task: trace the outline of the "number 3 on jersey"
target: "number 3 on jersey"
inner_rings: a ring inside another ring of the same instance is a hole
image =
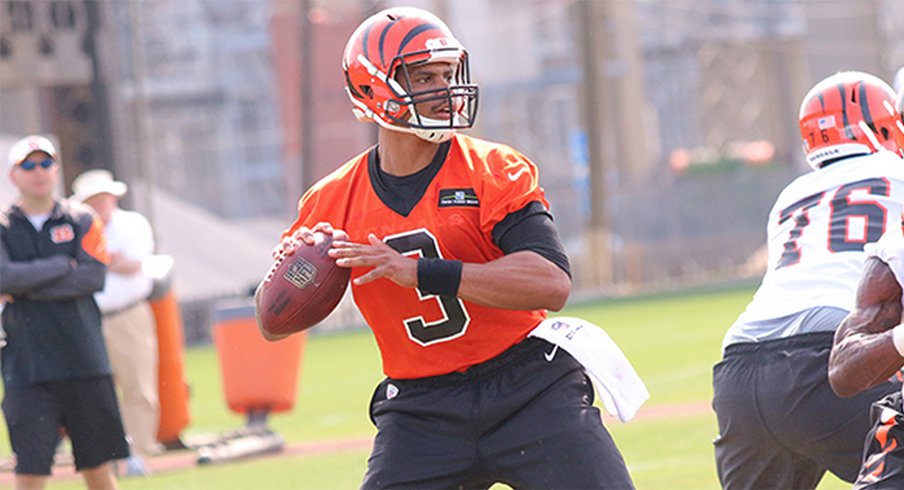
[[[830,203],[830,209],[827,248],[831,253],[847,251],[862,251],[866,243],[877,241],[885,231],[886,209],[874,200],[861,200],[852,195],[856,192],[860,194],[883,196],[889,196],[890,191],[888,181],[881,178],[871,178],[847,184],[836,189]],[[834,191],[828,191],[804,198],[780,211],[779,225],[793,218],[794,225],[784,246],[784,250],[776,268],[780,268],[796,264],[801,260],[802,250],[797,241],[810,223],[809,210],[820,203],[825,195]]]
[[[419,299],[426,301],[433,300],[437,302],[442,315],[440,320],[427,322],[422,314],[404,320],[404,325],[408,333],[409,338],[419,344],[424,346],[457,338],[464,334],[470,321],[469,315],[462,301],[458,298],[423,293],[417,289]],[[402,255],[414,255],[426,258],[442,258],[435,238],[427,229],[419,229],[414,231],[386,237],[384,242]]]

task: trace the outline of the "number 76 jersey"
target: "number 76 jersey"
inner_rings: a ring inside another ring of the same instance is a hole
[[[745,323],[778,318],[818,306],[838,307],[849,311],[854,307],[855,294],[861,270],[865,260],[864,244],[876,242],[889,227],[901,226],[904,209],[904,161],[891,152],[882,151],[872,154],[844,159],[799,177],[781,192],[769,215],[767,229],[768,267],[762,282],[753,299],[737,322]]]

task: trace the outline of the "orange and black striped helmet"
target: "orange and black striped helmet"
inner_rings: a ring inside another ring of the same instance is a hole
[[[449,139],[456,129],[471,128],[475,121],[478,97],[478,87],[471,83],[467,52],[443,21],[429,12],[417,8],[397,7],[384,10],[366,19],[352,34],[345,48],[342,66],[347,83],[346,90],[358,120],[375,122],[388,129],[411,132],[428,141],[439,142]],[[445,61],[455,68],[453,80],[443,88],[420,91],[414,91],[407,73],[410,66]],[[415,105],[434,101],[445,101],[453,109],[449,119],[432,119],[419,114]]]
[[[848,156],[871,153],[884,149],[900,154],[904,145],[904,132],[899,128],[894,104],[895,94],[889,85],[877,77],[863,72],[847,71],[830,76],[815,85],[804,98],[799,111],[799,127],[807,162],[815,169],[831,161]]]

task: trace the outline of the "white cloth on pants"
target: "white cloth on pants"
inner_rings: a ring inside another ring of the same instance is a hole
[[[557,317],[544,320],[528,335],[541,338],[563,349],[584,366],[585,370],[593,382],[607,412],[625,422],[631,419],[641,406],[650,396],[643,382],[621,350],[602,328],[583,319],[571,317]]]

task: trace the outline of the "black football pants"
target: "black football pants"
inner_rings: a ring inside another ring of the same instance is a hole
[[[580,364],[563,350],[553,351],[553,346],[544,340],[529,338],[500,355],[465,372],[414,380],[383,380],[376,389],[371,404],[371,416],[378,430],[362,488],[488,488],[497,481],[515,488],[630,489],[633,485],[620,452],[602,423],[599,410],[593,406],[593,389]],[[545,359],[553,352],[550,362]]]

